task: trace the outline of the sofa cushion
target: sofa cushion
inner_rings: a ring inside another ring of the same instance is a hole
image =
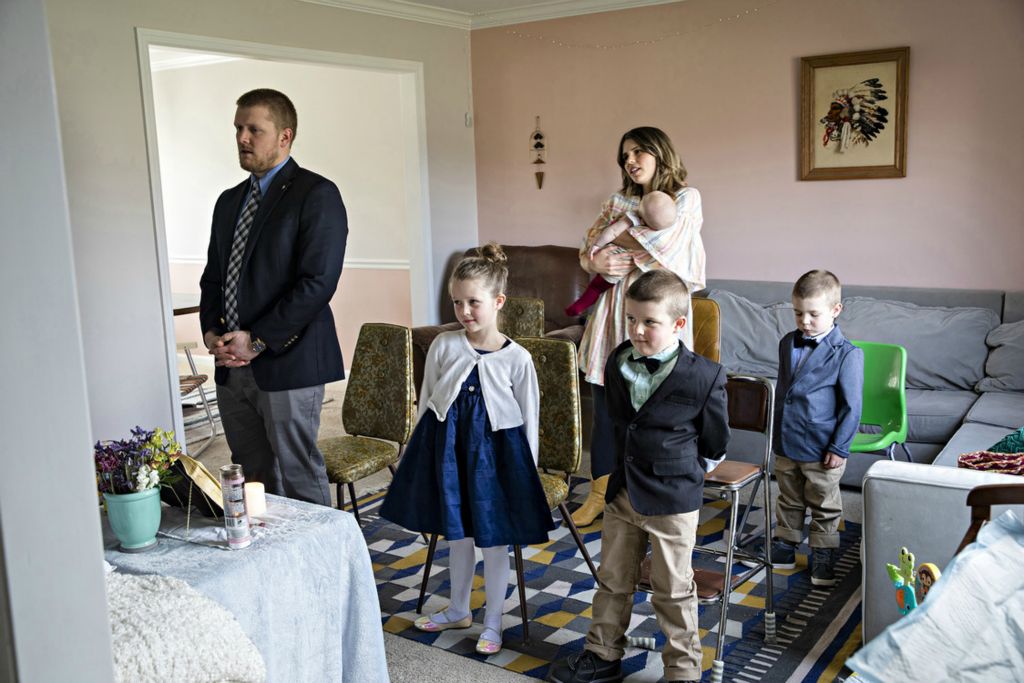
[[[966,421],[991,425],[1005,428],[1011,431],[1024,425],[1024,393],[1012,392],[985,392],[978,400],[967,414]]]
[[[794,326],[791,306],[785,303],[766,305],[761,305],[741,296],[725,290],[707,290],[707,297],[716,301],[719,305],[721,322],[721,345],[720,362],[731,372],[745,373],[771,377],[777,377],[778,355],[778,344],[782,336]]]
[[[985,363],[985,377],[979,381],[976,387],[978,391],[1024,391],[1024,321],[1002,324],[990,332],[987,337],[987,345],[992,348]]]
[[[846,298],[840,320],[846,338],[898,344],[906,348],[908,355],[907,387],[923,389],[972,389],[983,378],[987,353],[985,338],[1000,323],[995,311],[979,308],[924,307],[904,302],[879,300],[865,297]]]
[[[956,432],[940,453],[936,457],[932,464],[935,466],[956,467],[958,458],[961,454],[974,452],[988,449],[1007,435],[1007,428],[979,423],[965,423]]]
[[[908,440],[913,442],[930,443],[945,443],[953,436],[979,396],[972,391],[951,391],[907,389]]]

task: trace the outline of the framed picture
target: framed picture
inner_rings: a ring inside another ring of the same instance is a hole
[[[801,59],[800,180],[824,180],[904,177],[906,173],[907,106],[909,47],[807,57]]]

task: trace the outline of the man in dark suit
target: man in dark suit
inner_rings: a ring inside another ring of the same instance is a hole
[[[689,351],[679,339],[690,306],[686,284],[668,270],[647,271],[627,290],[625,306],[629,339],[611,353],[605,371],[607,405],[615,436],[616,466],[611,474],[606,495],[598,586],[593,605],[593,618],[583,653],[554,664],[547,679],[558,683],[621,680],[621,665],[639,566],[649,541],[652,547],[651,578],[654,610],[666,641],[662,652],[665,681],[698,681],[701,677],[701,649],[697,626],[697,597],[690,560],[695,543],[705,473],[723,460],[729,436],[724,367]]]
[[[234,123],[240,166],[251,174],[244,182],[222,193],[214,209],[207,264],[201,279],[200,321],[206,345],[215,358],[218,404],[233,462],[242,464],[247,480],[263,481],[268,492],[330,506],[331,498],[323,457],[316,446],[325,383],[344,379],[342,356],[329,303],[340,279],[348,231],[346,211],[337,187],[331,181],[301,167],[289,156],[297,125],[295,107],[283,93],[265,88],[248,92],[238,99]]]

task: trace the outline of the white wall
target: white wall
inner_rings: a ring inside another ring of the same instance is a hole
[[[42,5],[34,0],[5,0],[0,3],[0,100],[10,134],[0,138],[0,199],[0,292],[0,372],[4,389],[0,394],[0,470],[0,539],[0,579],[5,572],[8,594],[0,603],[0,621],[11,621],[0,628],[0,681],[111,681],[113,676],[102,564],[102,545],[92,460],[84,361],[77,307],[71,238],[49,45]]]
[[[423,62],[432,236],[432,259],[435,273],[441,273],[448,254],[477,243],[474,155],[472,130],[464,126],[469,100],[468,42],[464,31],[299,2],[250,3],[244,0],[101,0],[85,3],[74,0],[49,0],[46,4],[52,47],[67,178],[93,430],[97,437],[117,437],[133,425],[170,425],[177,391],[172,385],[164,344],[166,333],[160,294],[135,31],[138,27],[165,31],[352,54],[377,56]],[[210,127],[221,128],[225,121],[209,121]]]
[[[237,96],[259,86],[285,91],[298,111],[298,132],[291,155],[302,166],[333,180],[340,188],[348,213],[350,231],[346,259],[407,259],[409,255],[404,197],[405,174],[399,74],[342,67],[240,59],[228,62],[154,72],[153,91],[157,127],[165,225],[170,261],[205,262],[212,208],[220,192],[241,182],[247,175],[238,164],[232,124]]]

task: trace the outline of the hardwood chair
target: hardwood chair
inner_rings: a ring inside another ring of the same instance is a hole
[[[516,340],[531,353],[537,373],[540,393],[539,451],[538,470],[549,508],[558,510],[596,581],[597,571],[580,534],[572,520],[566,504],[570,489],[570,477],[580,468],[582,447],[582,424],[580,412],[579,385],[576,348],[571,341],[548,338],[521,338]],[[529,636],[523,560],[520,546],[513,546],[523,628],[523,643],[528,642]],[[421,614],[437,542],[437,535],[431,535],[416,612]]]
[[[1024,505],[1024,484],[995,484],[976,487],[969,492],[966,503],[971,509],[971,523],[954,555],[959,554],[964,548],[975,540],[983,525],[991,519],[991,508],[995,505]]]
[[[210,404],[202,385],[208,380],[208,375],[199,373],[190,350],[198,348],[198,342],[183,342],[176,345],[177,350],[185,353],[191,374],[179,376],[179,383],[180,395],[183,399],[198,389],[201,404],[204,408],[211,433],[198,448],[189,449],[186,442],[186,450],[190,456],[196,457],[206,449],[218,435],[217,424],[212,412]]]
[[[394,476],[394,467],[411,435],[415,419],[411,331],[406,327],[383,323],[367,323],[361,327],[348,379],[342,412],[342,423],[347,435],[322,439],[317,443],[325,459],[329,481],[337,486],[338,509],[342,509],[344,502],[343,486],[347,486],[357,524],[361,524],[356,498],[354,483],[387,467]]]

